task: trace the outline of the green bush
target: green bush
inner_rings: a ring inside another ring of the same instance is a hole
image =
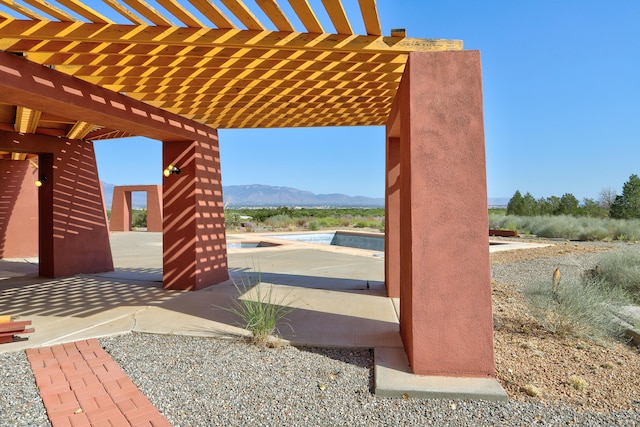
[[[341,226],[341,221],[339,218],[331,217],[321,217],[323,218],[318,218],[316,221],[318,225],[322,228],[333,228]]]
[[[353,226],[356,228],[363,228],[384,229],[384,222],[379,220],[358,220]]]
[[[236,212],[225,210],[224,214],[225,222],[225,227],[239,227],[241,222],[240,214]]]
[[[564,215],[554,216],[527,216],[505,215],[491,212],[488,218],[492,228],[515,229],[521,234],[532,234],[540,237],[553,238],[561,238],[575,240],[615,240],[622,236],[627,240],[640,240],[640,220],[636,219],[625,220],[621,219],[582,217],[576,217]]]
[[[275,228],[287,228],[291,225],[294,225],[295,221],[288,215],[284,214],[277,214],[266,219],[265,222],[266,225]]]
[[[147,210],[145,209],[135,209],[133,210],[132,211],[132,228],[146,228],[147,226]]]

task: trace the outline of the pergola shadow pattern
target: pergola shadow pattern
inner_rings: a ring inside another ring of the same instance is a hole
[[[20,313],[22,317],[37,316],[68,317],[88,317],[115,308],[123,306],[147,306],[158,305],[175,297],[176,293],[163,290],[159,283],[133,283],[129,280],[125,281],[112,280],[98,277],[80,275],[55,280],[33,281],[26,285],[22,283],[11,284],[11,279],[7,279],[0,283],[0,313]]]

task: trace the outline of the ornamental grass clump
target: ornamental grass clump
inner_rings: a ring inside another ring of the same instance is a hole
[[[608,287],[615,288],[627,293],[636,303],[640,303],[640,253],[636,250],[626,249],[608,254],[602,257],[599,262],[600,270],[600,278],[606,283]]]
[[[619,338],[624,337],[624,329],[613,315],[617,308],[628,303],[626,296],[617,290],[607,287],[600,278],[586,280],[570,277],[561,279],[555,290],[551,281],[534,281],[524,286],[522,290],[534,316],[545,330],[555,334],[579,337],[598,338],[608,337]]]
[[[587,381],[581,377],[576,375],[571,375],[568,380],[569,384],[576,390],[580,392],[582,392],[586,391],[589,385]]]
[[[249,277],[241,277],[239,281],[233,280],[233,284],[238,293],[238,298],[234,300],[231,307],[220,307],[238,316],[242,321],[240,325],[251,333],[251,341],[255,344],[267,346],[271,343],[271,337],[279,335],[278,324],[283,321],[287,321],[286,316],[293,311],[286,299],[286,295],[279,298],[274,295],[274,285],[261,283],[259,272],[257,279],[254,283]]]

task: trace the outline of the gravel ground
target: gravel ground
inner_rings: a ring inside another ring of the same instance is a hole
[[[640,426],[640,355],[636,349],[621,343],[599,343],[551,335],[541,330],[528,315],[517,289],[524,279],[549,276],[558,265],[565,274],[577,274],[593,265],[601,251],[617,247],[610,244],[584,244],[562,243],[550,248],[503,252],[492,255],[497,376],[511,398],[506,403],[380,398],[372,394],[373,357],[371,350],[301,348],[287,347],[268,349],[237,342],[195,337],[136,334],[101,339],[103,346],[174,426],[251,426],[312,425],[316,426],[401,425],[497,426],[532,425]],[[0,354],[0,426],[49,426],[24,353]],[[588,380],[588,390],[580,393],[569,386],[567,379],[572,373]],[[531,397],[523,390],[531,383],[543,391],[540,397]]]
[[[24,352],[15,352],[13,353],[0,353],[0,426],[4,427],[27,426],[50,426],[40,395],[35,385],[35,381],[28,361]]]
[[[506,403],[378,398],[371,393],[373,356],[370,350],[297,348],[262,349],[244,343],[190,337],[132,334],[102,340],[104,347],[174,426],[272,426],[295,425],[334,426],[432,425],[468,426],[555,425],[604,425],[637,426],[639,420],[637,411],[622,411],[603,414],[580,412],[572,406],[551,404],[540,401],[511,401]],[[160,357],[169,347],[171,352],[168,358]]]

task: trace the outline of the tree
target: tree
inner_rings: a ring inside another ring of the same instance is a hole
[[[535,216],[539,214],[539,210],[538,203],[534,197],[528,192],[527,192],[523,198],[523,209],[522,216]]]
[[[560,203],[560,199],[556,196],[551,196],[547,198],[540,198],[538,201],[539,211],[540,215],[555,215],[559,207]]]
[[[631,218],[640,218],[640,177],[634,174],[632,174],[627,182],[624,184],[622,194],[621,196],[617,196],[611,206],[610,211],[610,216],[613,218],[622,218],[626,219]]]
[[[593,217],[595,218],[600,217],[604,217],[608,214],[608,210],[605,210],[600,203],[600,202],[590,198],[584,198],[582,205],[578,209],[577,215]]]
[[[603,209],[608,213],[610,210],[612,205],[616,198],[617,194],[615,189],[611,187],[607,187],[602,189],[599,193],[598,202]]]
[[[620,219],[625,218],[629,218],[625,203],[624,196],[618,195],[615,199],[610,208],[609,215],[612,218]]]
[[[573,194],[569,193],[565,193],[560,199],[559,207],[557,213],[559,215],[573,215],[577,213],[579,202],[577,198]]]
[[[507,215],[522,215],[523,209],[523,205],[524,203],[523,198],[519,190],[517,190],[509,201],[507,207]]]

